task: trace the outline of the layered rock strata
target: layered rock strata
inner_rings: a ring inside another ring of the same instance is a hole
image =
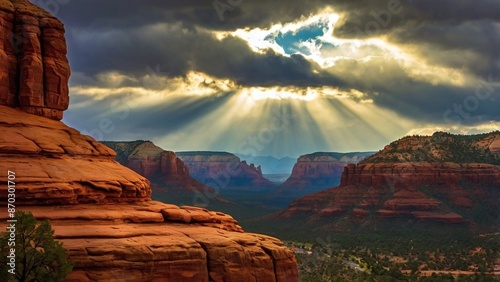
[[[349,214],[355,218],[362,219],[373,215],[379,219],[389,218],[397,216],[410,216],[417,219],[453,223],[472,222],[471,214],[480,213],[490,217],[498,212],[500,189],[500,168],[498,154],[498,145],[500,141],[500,131],[487,134],[464,136],[459,136],[443,133],[437,133],[432,136],[407,137],[392,143],[376,154],[357,164],[349,164],[344,168],[339,186],[300,198],[292,202],[287,210],[280,214],[284,217],[292,217],[298,214],[308,214],[312,217],[333,217]],[[417,159],[430,161],[415,161]]]
[[[37,219],[49,219],[55,231],[54,237],[62,243],[75,263],[74,271],[67,277],[67,281],[179,281],[298,281],[295,259],[292,252],[277,239],[263,235],[248,233],[244,233],[233,218],[225,214],[194,207],[180,207],[153,201],[133,204],[106,204],[100,205],[88,204],[53,206],[34,206],[17,208],[31,211]],[[6,216],[2,215],[2,222],[6,222]],[[6,228],[5,224],[1,223],[0,228]]]
[[[55,204],[101,203],[133,202],[149,200],[151,192],[148,180],[114,161],[115,153],[107,147],[58,121],[24,113],[16,109],[0,106],[0,166],[1,171],[11,170],[15,172],[17,181],[16,198],[17,203],[38,205]]]
[[[150,141],[114,142],[102,142],[111,148],[117,153],[116,160],[121,164],[131,169],[150,180],[160,185],[180,191],[204,190],[209,191],[213,191],[213,189],[203,185],[190,176],[189,168],[184,164],[182,160],[178,158],[174,152],[164,150]]]

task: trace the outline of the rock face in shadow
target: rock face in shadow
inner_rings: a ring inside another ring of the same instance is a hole
[[[107,141],[102,143],[112,149],[117,153],[116,160],[121,164],[131,169],[150,180],[158,184],[174,190],[183,191],[187,190],[191,191],[196,190],[202,190],[213,191],[213,189],[203,185],[190,176],[189,168],[178,158],[174,152],[164,150],[150,141],[139,141],[128,142],[115,142]]]
[[[177,156],[188,166],[191,176],[200,182],[208,186],[216,189],[237,188],[249,188],[270,187],[275,185],[272,182],[263,177],[260,166],[255,167],[254,163],[249,165],[244,161],[242,161],[236,156],[230,153],[222,152],[206,152],[201,151],[197,152],[177,152]]]
[[[68,82],[70,75],[70,70],[66,54],[66,44],[64,34],[64,27],[62,23],[48,13],[25,0],[2,0],[0,4],[0,63],[0,105],[21,108],[23,111],[61,121],[63,112],[69,106],[69,97]]]
[[[393,142],[378,153],[356,164],[349,164],[344,168],[339,186],[300,198],[292,202],[289,208],[281,213],[281,217],[292,217],[299,214],[309,214],[312,218],[331,217],[332,221],[347,216],[359,222],[367,220],[380,220],[404,216],[425,221],[440,221],[448,223],[461,223],[492,222],[499,216],[500,192],[500,159],[498,145],[500,141],[500,131],[487,134],[465,136],[437,133],[432,136],[412,136]]]
[[[348,164],[356,164],[363,159],[373,154],[373,152],[338,153],[330,152],[318,152],[316,153],[300,156],[293,168],[291,176],[282,184],[282,188],[290,188],[314,190],[318,191],[319,190],[339,185],[343,169]]]
[[[9,180],[12,187],[15,182],[16,210],[31,211],[38,220],[49,219],[55,232],[54,237],[63,243],[75,265],[66,281],[294,281],[298,281],[297,265],[293,252],[277,239],[264,235],[245,233],[231,216],[197,207],[171,205],[150,200],[151,188],[147,179],[115,161],[115,152],[89,136],[83,135],[59,121],[68,105],[67,80],[69,73],[66,57],[62,23],[25,0],[0,0],[0,7],[0,133],[0,205],[7,206]],[[161,171],[183,176],[186,171],[172,154],[160,155]],[[0,229],[5,230],[8,213],[1,213]],[[22,36],[18,44],[10,39]],[[16,176],[8,180],[8,175]]]

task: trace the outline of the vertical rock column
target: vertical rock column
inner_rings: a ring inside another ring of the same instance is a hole
[[[14,11],[13,5],[9,1],[0,3],[0,105],[4,105],[12,107],[16,107],[18,104],[16,83],[17,65],[17,60],[14,52],[13,45],[14,34],[13,33]]]
[[[25,112],[61,121],[63,113],[69,106],[69,93],[68,84],[70,73],[69,63],[66,57],[67,52],[63,24],[48,13],[27,1],[21,0],[13,1],[0,1],[0,105],[5,105],[11,107],[18,107]]]
[[[56,119],[62,119],[62,112],[68,108],[69,104],[69,96],[68,79],[70,75],[70,70],[68,61],[66,57],[67,52],[64,37],[64,29],[58,20],[50,18],[41,18],[40,20],[42,35],[41,41],[43,46],[44,90],[45,107],[43,115],[49,117]]]
[[[43,68],[40,39],[41,33],[39,26],[39,21],[35,16],[22,12],[17,12],[14,20],[15,42],[19,65],[20,69],[19,80],[19,106],[26,112],[34,114],[41,115],[44,104],[43,75]]]

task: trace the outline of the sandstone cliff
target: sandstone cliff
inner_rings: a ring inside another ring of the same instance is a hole
[[[64,27],[61,22],[46,12],[25,0],[2,0],[0,4],[0,63],[0,105],[20,108],[26,112],[58,120],[62,119],[63,111],[67,109],[69,104],[68,85],[70,70],[66,54],[66,45],[64,37]]]
[[[18,204],[63,204],[131,202],[144,201],[150,198],[149,180],[120,165],[114,161],[115,154],[112,150],[89,137],[84,135],[58,121],[27,114],[11,108],[0,106],[0,155],[0,167],[5,170],[15,170],[18,180],[16,195]]]
[[[211,192],[213,189],[206,187],[194,179],[190,175],[189,168],[178,158],[174,152],[170,151],[166,151],[149,141],[115,142],[106,141],[102,143],[112,149],[117,153],[116,160],[121,164],[131,169],[150,180],[162,186],[176,190],[198,190],[209,189]]]
[[[238,157],[230,153],[222,152],[177,152],[177,156],[188,166],[191,176],[200,182],[215,189],[238,188],[263,187],[270,187],[275,184],[263,177],[260,166],[255,167],[254,163],[249,165],[245,161],[241,161]]]
[[[300,156],[293,168],[291,176],[283,183],[282,188],[302,188],[312,191],[316,191],[338,185],[339,184],[343,169],[348,164],[356,164],[363,159],[373,154],[372,152],[341,153],[325,152],[318,152],[316,153]]]
[[[148,179],[114,161],[116,152],[58,121],[67,105],[67,79],[69,75],[65,53],[49,44],[65,47],[62,25],[59,21],[25,0],[0,0],[0,26],[2,63],[0,71],[1,100],[0,113],[0,205],[7,206],[7,171],[15,173],[16,201],[16,209],[32,212],[37,219],[49,219],[55,231],[55,238],[63,243],[75,265],[67,281],[298,281],[297,265],[293,253],[278,240],[264,235],[245,233],[231,216],[196,207],[171,205],[150,200],[151,190]],[[8,40],[12,30],[28,39],[13,53],[14,45]],[[0,229],[6,229],[7,212],[0,215]],[[170,167],[178,162],[168,158],[166,171],[179,171]],[[14,71],[12,65],[20,67]]]
[[[344,168],[340,186],[303,197],[292,202],[287,210],[280,214],[284,217],[292,217],[299,214],[309,214],[310,218],[329,217],[334,221],[346,216],[356,221],[379,220],[390,217],[410,216],[415,219],[459,223],[494,222],[499,215],[500,193],[500,166],[497,164],[499,132],[487,134],[465,136],[437,133],[432,136],[416,137],[407,137],[392,143],[376,154],[356,164],[349,164]],[[431,160],[433,161],[415,161],[416,159]]]

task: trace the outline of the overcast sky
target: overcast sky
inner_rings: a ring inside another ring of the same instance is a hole
[[[292,156],[319,151],[361,151],[378,150],[390,142],[408,134],[430,134],[437,130],[465,133],[487,132],[500,129],[500,0],[444,0],[332,1],[194,0],[180,1],[158,0],[65,0],[31,1],[52,11],[65,25],[72,76],[70,82],[70,108],[65,113],[64,122],[99,140],[150,140],[167,150],[220,150],[244,154]]]

